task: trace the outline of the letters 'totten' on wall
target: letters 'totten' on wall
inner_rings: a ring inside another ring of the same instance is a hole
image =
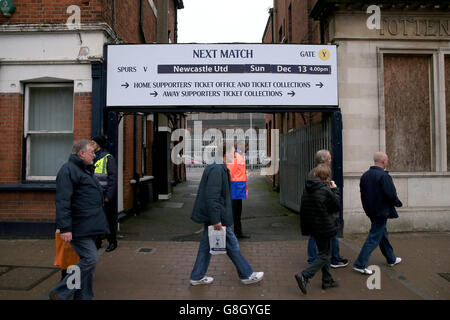
[[[450,19],[446,19],[413,17],[382,17],[379,32],[380,36],[415,37],[450,37]]]

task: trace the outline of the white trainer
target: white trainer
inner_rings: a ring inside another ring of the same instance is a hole
[[[354,267],[353,268],[354,270],[360,272],[361,274],[370,275],[374,272],[373,271],[366,268],[362,269]]]
[[[194,286],[196,285],[200,285],[211,284],[214,280],[214,278],[206,276],[199,280],[190,280],[190,284]]]
[[[242,283],[247,285],[249,284],[256,283],[262,280],[264,275],[264,272],[253,272],[248,279],[241,279],[241,281]]]
[[[390,264],[388,265],[392,267],[397,264],[398,264],[403,260],[399,257],[396,257],[396,261],[392,264]]]

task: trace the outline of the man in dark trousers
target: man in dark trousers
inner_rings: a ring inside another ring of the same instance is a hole
[[[107,142],[105,137],[100,135],[92,138],[95,153],[94,164],[95,169],[94,173],[103,188],[104,198],[104,208],[108,223],[110,232],[107,236],[108,246],[105,251],[110,252],[117,248],[117,212],[115,202],[117,191],[117,165],[113,156],[104,148]],[[102,240],[99,236],[96,241],[97,248],[100,248],[102,244]]]
[[[195,222],[204,224],[205,228],[201,239],[196,260],[190,276],[190,281],[191,285],[199,285],[212,283],[214,279],[205,275],[206,274],[211,258],[208,233],[208,226],[213,225],[215,230],[221,230],[224,226],[226,229],[226,252],[236,268],[238,276],[243,284],[250,284],[258,282],[263,278],[264,272],[253,272],[252,268],[245,258],[241,254],[238,241],[231,228],[233,221],[230,174],[225,163],[226,161],[226,147],[224,143],[223,147],[222,157],[217,158],[214,163],[207,166],[204,170],[199,187],[191,218]],[[229,156],[230,162],[233,161],[233,148],[230,148]]]
[[[392,178],[385,169],[388,164],[388,156],[382,152],[376,152],[374,156],[374,165],[361,176],[360,184],[361,199],[364,211],[371,221],[371,229],[358,257],[354,264],[353,269],[363,274],[371,275],[372,271],[365,268],[368,262],[371,254],[378,245],[389,266],[394,266],[402,261],[401,257],[396,257],[392,247],[388,239],[388,233],[386,227],[387,219],[399,218],[395,207],[402,207],[402,202],[398,199],[396,190]]]
[[[80,271],[80,288],[73,287],[68,285],[70,274],[66,275],[53,289],[49,294],[50,300],[69,300],[73,295],[75,300],[93,300],[93,282],[96,265],[98,261],[98,254],[95,242],[96,236],[109,233],[107,223],[103,209],[103,191],[98,181],[93,175],[92,166],[95,155],[91,141],[87,140],[74,141],[69,161],[62,166],[57,175],[56,182],[56,226],[60,231],[61,239],[71,245],[80,258],[77,266]]]

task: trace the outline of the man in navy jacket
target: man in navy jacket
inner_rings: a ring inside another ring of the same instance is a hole
[[[56,227],[61,231],[61,238],[64,242],[68,242],[80,257],[77,267],[80,271],[80,288],[70,285],[72,277],[70,273],[55,286],[49,295],[51,300],[69,300],[73,295],[75,300],[93,300],[93,280],[98,257],[97,249],[95,245],[95,236],[109,233],[103,207],[103,191],[100,184],[93,174],[92,166],[95,155],[93,146],[89,140],[74,141],[71,155],[68,161],[59,170],[56,180]]]
[[[387,219],[399,218],[395,207],[402,207],[402,202],[398,199],[396,190],[392,178],[385,169],[388,163],[388,156],[382,152],[376,152],[374,156],[374,165],[361,176],[360,183],[361,200],[365,212],[371,221],[371,229],[358,257],[354,264],[353,269],[363,274],[372,274],[372,271],[365,268],[370,256],[374,249],[379,246],[389,265],[392,266],[401,262],[401,258],[394,255],[393,249],[388,239],[388,233],[386,227]]]
[[[191,285],[198,285],[211,284],[214,279],[205,275],[206,274],[211,258],[208,233],[208,226],[213,225],[215,230],[221,230],[224,226],[226,229],[226,253],[235,266],[238,275],[242,283],[247,285],[261,281],[265,272],[254,272],[252,268],[245,258],[241,255],[239,244],[237,239],[231,228],[233,224],[233,216],[231,196],[231,187],[230,174],[226,164],[227,154],[227,147],[225,143],[223,146],[222,158],[218,157],[215,162],[207,166],[204,170],[199,187],[191,218],[195,222],[204,224],[204,229],[198,250],[197,257],[190,278]],[[233,148],[229,148],[228,159],[233,159]]]

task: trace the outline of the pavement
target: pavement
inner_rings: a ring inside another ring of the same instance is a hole
[[[377,248],[372,255],[368,265],[379,266],[379,282],[353,271],[352,267],[367,234],[345,234],[340,241],[341,255],[351,261],[346,268],[332,269],[333,278],[341,284],[338,288],[322,290],[320,272],[309,282],[307,296],[301,293],[293,277],[307,266],[307,238],[300,235],[299,216],[279,204],[279,194],[272,191],[270,182],[256,171],[249,174],[249,199],[243,201],[243,230],[252,238],[240,241],[241,252],[256,271],[265,271],[264,279],[257,284],[247,285],[240,283],[235,268],[226,255],[213,256],[207,274],[215,279],[211,285],[193,287],[189,283],[189,277],[196,257],[202,226],[189,220],[202,170],[189,168],[188,181],[175,186],[171,200],[151,203],[140,215],[128,218],[120,224],[119,248],[109,253],[105,252],[106,239],[100,251],[100,258],[96,270],[94,285],[95,300],[318,300],[450,300],[450,232],[404,233],[390,233],[390,240],[395,252],[404,261],[390,268]],[[53,266],[55,244],[53,239],[0,239],[0,300],[48,300],[48,293],[60,278],[60,271]],[[368,284],[377,284],[376,288],[369,289]]]

